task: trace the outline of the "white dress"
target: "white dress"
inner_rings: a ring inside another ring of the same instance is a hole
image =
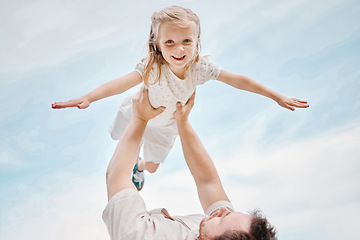
[[[202,84],[209,80],[218,78],[221,70],[218,65],[211,62],[205,57],[201,57],[198,63],[194,64],[190,69],[190,80],[188,83],[184,80],[178,78],[169,68],[165,63],[162,67],[162,76],[159,83],[152,84],[155,80],[156,72],[152,72],[149,78],[150,86],[148,92],[151,105],[155,108],[162,106],[166,107],[165,111],[156,117],[150,120],[146,128],[142,139],[144,160],[149,162],[160,163],[164,161],[173,145],[178,133],[175,119],[173,114],[176,110],[176,103],[180,102],[184,105],[193,94],[197,86]],[[116,117],[109,130],[112,138],[117,140],[120,139],[133,114],[131,101],[132,96],[125,99],[119,109]],[[144,70],[144,64],[141,62],[137,64],[136,69],[142,76]]]

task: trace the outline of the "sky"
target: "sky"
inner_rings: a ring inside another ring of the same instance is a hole
[[[86,110],[73,109],[53,110],[50,103],[79,97],[106,82],[130,72],[145,54],[151,14],[167,6],[178,5],[190,8],[200,17],[202,30],[202,55],[208,55],[224,69],[251,77],[284,95],[308,101],[311,108],[291,111],[282,108],[275,102],[265,97],[235,89],[217,81],[210,81],[198,87],[196,101],[190,120],[216,165],[226,191],[236,210],[245,212],[259,207],[278,230],[279,240],[360,239],[359,217],[360,211],[360,92],[360,3],[355,0],[301,0],[287,1],[273,0],[201,1],[185,0],[181,1],[49,0],[0,0],[0,214],[0,238],[6,240],[34,239],[39,240],[75,240],[110,239],[100,216],[107,202],[105,172],[117,142],[109,138],[108,129],[122,100],[136,92],[138,88],[94,103]],[[178,139],[164,164],[155,173],[146,175],[144,188],[141,193],[149,209],[164,207],[173,215],[202,213],[194,182],[186,166]]]

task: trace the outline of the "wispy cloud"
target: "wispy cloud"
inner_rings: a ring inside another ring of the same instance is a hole
[[[360,127],[339,132],[328,133],[321,136],[286,145],[279,148],[263,152],[251,149],[243,150],[226,159],[214,158],[215,163],[230,198],[237,210],[246,211],[255,208],[260,208],[277,227],[281,238],[288,239],[300,239],[309,236],[313,239],[333,238],[338,239],[346,235],[346,239],[353,239],[360,233],[349,223],[356,222],[360,209],[360,203],[355,200],[360,198],[360,193],[357,186],[360,181],[358,174],[360,166],[358,157],[360,153],[357,144],[360,140]],[[86,239],[106,239],[107,235],[106,229],[100,218],[102,211],[106,204],[105,176],[94,176],[89,178],[71,177],[71,173],[56,173],[62,184],[69,178],[73,180],[60,187],[63,191],[45,191],[29,196],[25,202],[9,211],[10,219],[10,224],[4,228],[3,236],[7,239],[22,239],[26,236],[30,239]],[[173,171],[168,175],[165,167],[157,173],[146,177],[146,185],[141,193],[149,209],[162,207],[166,207],[172,215],[179,215],[197,213],[202,212],[197,196],[195,185],[188,170],[184,169]],[[321,227],[327,231],[319,231],[314,226]],[[182,199],[180,203],[174,199]],[[46,187],[57,188],[55,185]],[[342,222],[343,217],[348,220]]]
[[[229,190],[233,201],[239,207],[253,208],[262,206],[269,211],[268,215],[277,224],[284,239],[295,239],[283,233],[290,230],[297,236],[306,236],[301,229],[309,228],[309,234],[313,234],[315,239],[338,236],[333,239],[341,238],[347,233],[347,240],[355,237],[354,229],[335,218],[346,217],[349,222],[356,221],[354,211],[360,214],[360,203],[355,200],[360,198],[360,192],[357,186],[360,182],[360,178],[357,173],[360,169],[359,157],[360,152],[357,146],[360,139],[360,127],[344,131],[329,133],[311,139],[307,139],[264,152],[247,151],[238,153],[230,159],[216,159],[218,169],[225,179],[225,186],[232,186]],[[311,230],[311,226],[321,226],[328,228],[328,233]],[[340,224],[344,231],[338,232],[329,230]],[[245,176],[246,181],[242,184],[242,177],[237,181],[236,176]],[[347,212],[342,212],[345,208]]]
[[[0,118],[1,238],[10,239],[106,239],[107,233],[101,219],[101,212],[106,203],[104,172],[114,147],[106,132],[121,99],[133,93],[134,89],[123,95],[94,103],[89,109],[82,111],[76,109],[57,111],[50,110],[50,102],[66,100],[80,96],[104,82],[129,72],[140,59],[148,33],[151,13],[168,5],[176,4],[191,8],[200,16],[202,22],[204,54],[213,54],[212,59],[225,69],[250,76],[284,94],[310,101],[310,108],[293,112],[282,109],[269,99],[242,92],[221,83],[213,81],[199,87],[195,106],[191,115],[191,120],[214,160],[230,197],[237,208],[243,211],[257,207],[261,207],[279,229],[283,239],[354,239],[357,233],[356,220],[343,224],[341,219],[353,220],[359,213],[359,193],[358,189],[359,151],[356,145],[359,141],[360,100],[359,95],[359,36],[360,6],[356,0],[332,0],[327,2],[303,0],[285,2],[279,1],[205,1],[167,1],[157,0],[144,4],[137,1],[101,1],[35,0],[7,2],[1,5],[0,12],[7,24],[1,24],[2,37],[0,64],[0,104],[2,112]],[[178,141],[168,158],[155,175],[147,176],[145,188],[142,192],[149,208],[167,207],[171,214],[188,214],[201,211],[193,181],[183,159],[180,145]]]
[[[102,221],[101,216],[103,208],[106,203],[106,187],[102,177],[96,177],[83,179],[73,176],[72,181],[60,187],[65,191],[53,193],[50,191],[44,191],[38,194],[33,194],[24,200],[22,204],[13,208],[7,213],[9,221],[7,224],[2,224],[2,229],[0,236],[4,239],[10,239],[14,240],[29,239],[47,240],[50,239],[57,240],[64,239],[75,240],[88,239],[92,240],[101,239],[108,239],[108,234],[105,225]],[[68,174],[65,172],[56,174],[59,178],[63,174]]]
[[[15,24],[20,24],[25,26],[25,31],[22,31],[22,35],[21,37],[23,45],[28,41],[40,34],[45,33],[49,31],[60,30],[64,31],[77,21],[77,12],[72,9],[67,3],[61,0],[53,0],[49,1],[43,0],[39,0],[37,1],[29,2],[23,5],[21,8],[17,9],[14,15],[14,20]]]
[[[85,43],[89,41],[92,41],[97,40],[102,38],[107,37],[112,34],[118,30],[118,27],[112,26],[114,27],[109,27],[96,32],[93,32],[76,40],[75,43],[76,44],[81,44]]]

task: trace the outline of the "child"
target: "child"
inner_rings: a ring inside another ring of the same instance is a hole
[[[153,14],[148,44],[149,52],[145,59],[138,63],[135,70],[124,76],[104,84],[82,97],[65,102],[55,102],[51,107],[56,108],[77,107],[81,109],[87,108],[92,102],[123,92],[143,82],[148,88],[150,102],[154,108],[165,107],[163,113],[149,121],[143,137],[143,149],[144,159],[140,159],[133,169],[133,181],[138,190],[142,188],[144,181],[143,170],[154,173],[167,156],[178,134],[174,117],[177,102],[185,104],[195,91],[196,87],[211,79],[222,81],[236,88],[260,94],[275,100],[281,106],[293,110],[297,107],[302,108],[308,107],[307,102],[283,96],[248,77],[232,73],[219,68],[219,66],[211,62],[205,57],[200,57],[200,20],[191,10],[176,6],[171,6]],[[133,113],[132,109],[131,98],[129,97],[124,100],[110,129],[112,139],[120,139]]]

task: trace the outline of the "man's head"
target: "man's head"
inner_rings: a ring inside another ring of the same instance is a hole
[[[245,214],[240,212],[232,212],[225,208],[220,208],[218,213],[208,217],[204,218],[200,225],[199,234],[200,232],[199,240],[209,239],[212,240],[276,240],[276,230],[271,226],[266,218],[262,215],[260,211],[256,210],[249,214]]]

